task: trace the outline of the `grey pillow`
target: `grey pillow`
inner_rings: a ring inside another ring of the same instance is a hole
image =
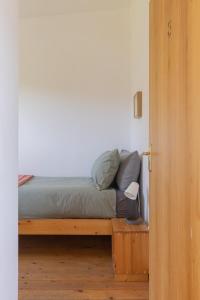
[[[137,182],[139,177],[141,165],[141,160],[139,155],[137,151],[131,153],[127,151],[122,151],[120,154],[121,161],[119,169],[117,174],[116,181],[118,187],[121,191],[125,191],[127,189],[131,182]]]
[[[95,161],[93,166],[92,169],[92,177],[97,189],[99,190],[103,190],[109,188],[113,181],[115,177],[119,167],[120,161],[120,157],[119,153],[117,149],[116,149],[112,151],[108,151],[104,153]]]

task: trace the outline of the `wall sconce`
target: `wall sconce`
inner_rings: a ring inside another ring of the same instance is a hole
[[[143,92],[139,91],[135,94],[134,99],[134,118],[138,119],[142,117],[142,93]]]

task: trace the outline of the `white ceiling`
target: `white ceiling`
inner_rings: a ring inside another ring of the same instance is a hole
[[[20,17],[30,17],[47,16],[70,13],[77,12],[97,11],[102,10],[110,10],[129,7],[131,0],[20,0]]]

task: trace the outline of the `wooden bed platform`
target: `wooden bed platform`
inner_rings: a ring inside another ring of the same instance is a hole
[[[112,220],[102,219],[34,219],[30,220],[19,220],[19,235],[112,235]]]
[[[103,235],[112,236],[112,252],[114,275],[117,281],[148,281],[149,265],[149,232],[148,228],[145,224],[141,225],[128,225],[124,219],[32,219],[30,220],[19,220],[19,235]]]

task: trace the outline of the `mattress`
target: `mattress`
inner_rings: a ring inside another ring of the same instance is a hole
[[[34,177],[31,180],[19,188],[19,219],[32,219],[51,218],[55,219],[70,218],[112,218],[116,217],[116,193],[115,189],[109,189],[101,191],[97,190],[91,178],[63,178],[41,177]]]
[[[96,189],[91,178],[59,178],[37,177],[33,177],[31,180],[19,188],[19,219],[30,219],[53,218],[59,219],[62,218],[111,218],[116,217],[120,218],[131,217],[136,219],[139,217],[138,202],[129,200],[125,197],[124,193],[116,189],[110,189],[99,191]]]

